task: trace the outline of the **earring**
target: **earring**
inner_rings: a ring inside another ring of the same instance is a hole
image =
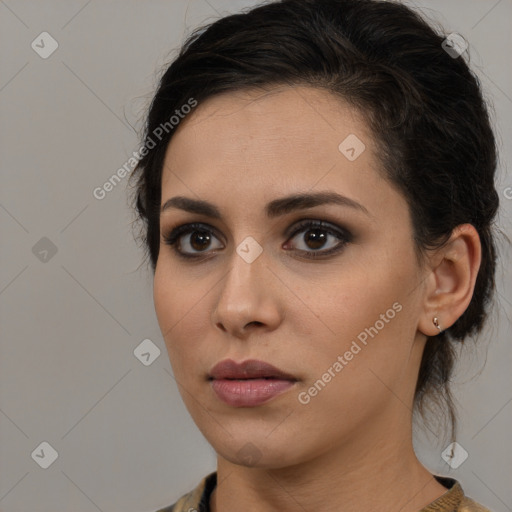
[[[435,326],[439,331],[440,334],[442,332],[441,329],[438,318],[436,317],[433,318],[433,323]]]

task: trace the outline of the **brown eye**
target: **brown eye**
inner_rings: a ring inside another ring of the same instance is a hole
[[[352,239],[351,233],[343,228],[319,221],[308,220],[299,224],[283,248],[287,250],[291,249],[299,253],[306,258],[317,258],[340,252]],[[172,246],[173,250],[181,257],[190,259],[208,255],[212,250],[224,248],[215,234],[215,229],[205,224],[187,224],[179,226],[163,237],[166,244]],[[215,239],[219,242],[216,247],[214,243]],[[298,240],[291,244],[290,240]]]
[[[211,242],[211,238],[206,231],[192,231],[189,241],[189,245],[195,250],[200,251],[206,250]]]
[[[291,240],[296,240],[296,244],[291,244],[288,241],[285,248],[290,249],[290,245],[295,245],[295,250],[301,253],[304,257],[311,258],[325,256],[339,251],[352,240],[352,235],[344,229],[335,227],[318,221],[305,221],[298,226],[293,233]]]
[[[219,239],[213,234],[213,230],[202,224],[188,224],[177,227],[168,235],[163,236],[165,243],[173,247],[176,253],[185,258],[193,258],[201,255],[211,249],[212,241]],[[218,246],[213,248],[222,248],[222,243]]]
[[[304,239],[305,243],[309,248],[314,249],[318,249],[322,248],[325,244],[330,235],[323,230],[317,228],[313,229],[310,229],[305,232],[306,234],[303,239]]]

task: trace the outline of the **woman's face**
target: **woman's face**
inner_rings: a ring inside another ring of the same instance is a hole
[[[224,94],[201,103],[180,125],[167,150],[162,177],[161,218],[161,244],[154,279],[154,299],[158,320],[182,397],[196,424],[221,457],[235,463],[277,468],[297,464],[337,450],[357,450],[408,433],[414,389],[425,337],[418,329],[425,275],[415,256],[409,212],[405,199],[380,173],[375,143],[366,124],[353,108],[328,93],[308,87],[284,87],[267,94],[253,91]],[[241,366],[213,367],[226,360],[242,363],[251,360],[263,361],[282,371],[281,375],[257,363]],[[180,232],[173,246],[165,241],[176,227],[196,223],[189,231]],[[167,202],[181,196],[189,201]],[[290,199],[303,194],[303,200]]]

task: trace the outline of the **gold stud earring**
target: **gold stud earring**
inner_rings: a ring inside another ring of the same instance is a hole
[[[438,318],[436,317],[433,318],[433,323],[435,326],[439,331],[440,334],[442,332],[441,329]]]

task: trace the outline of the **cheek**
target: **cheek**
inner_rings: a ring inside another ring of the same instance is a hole
[[[165,342],[170,360],[174,370],[179,373],[187,359],[192,359],[197,355],[195,345],[201,338],[199,332],[204,324],[197,315],[204,311],[206,298],[203,288],[183,280],[175,273],[166,272],[157,266],[154,278],[153,295],[155,310],[160,329]]]
[[[153,297],[156,314],[160,328],[165,339],[172,326],[180,315],[179,308],[181,307],[180,303],[177,299],[176,288],[169,275],[163,272],[161,264],[157,264],[154,277],[153,286]]]
[[[387,268],[381,272],[375,267],[373,273],[366,268],[359,270],[352,268],[351,272],[341,273],[338,277],[326,280],[325,284],[318,286],[316,294],[310,294],[307,302],[308,306],[305,310],[310,310],[309,318],[311,327],[316,324],[327,337],[339,340],[340,344],[336,349],[343,348],[344,343],[378,322],[379,330],[384,331],[380,316],[390,310],[385,319],[391,318],[391,322],[396,316],[392,305],[398,301],[401,295],[399,287]]]
[[[311,308],[302,306],[304,331],[312,334],[315,339],[315,343],[304,346],[304,361],[310,361],[310,378],[318,379],[333,366],[339,356],[344,357],[343,370],[344,377],[361,378],[362,373],[369,374],[369,367],[390,379],[399,374],[406,363],[414,338],[417,315],[413,290],[418,271],[411,256],[403,254],[400,266],[390,252],[388,257],[380,257],[371,262],[361,260],[357,265],[350,266],[350,272],[339,271],[338,276],[332,276],[316,286],[316,292],[310,294],[307,303]]]

